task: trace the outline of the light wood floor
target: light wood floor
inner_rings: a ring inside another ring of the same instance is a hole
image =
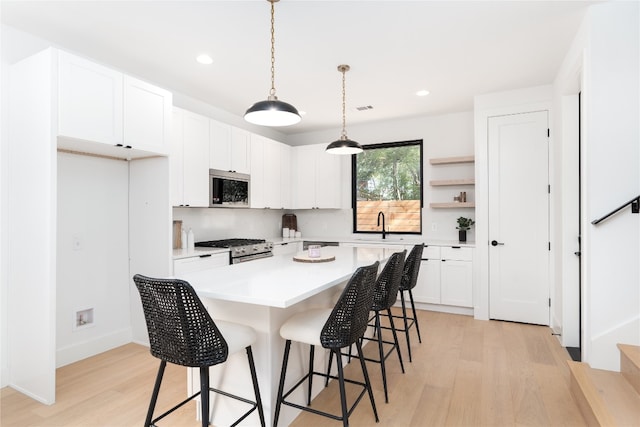
[[[379,365],[367,363],[372,379],[381,426],[581,426],[585,423],[569,391],[569,372],[566,361],[570,358],[547,327],[492,321],[478,321],[466,316],[421,311],[419,315],[423,344],[412,343],[413,363],[409,363],[404,338],[401,342],[406,372],[402,374],[395,355],[388,358],[389,404],[384,403]],[[57,403],[51,406],[42,405],[8,388],[1,389],[1,427],[52,426],[139,426],[143,423],[158,364],[145,347],[130,344],[59,369],[57,373]],[[185,368],[168,365],[157,409],[167,408],[184,397],[186,386]],[[159,425],[169,426],[198,426],[195,416],[195,407],[192,402]],[[375,424],[368,400],[362,400],[349,419],[352,426],[371,426]],[[313,402],[314,407],[339,411],[337,388],[331,383]],[[294,421],[293,426],[335,426],[341,423],[311,414],[303,413]],[[345,371],[353,377],[360,376],[358,363],[352,362]],[[367,345],[367,352],[375,350],[374,345]]]

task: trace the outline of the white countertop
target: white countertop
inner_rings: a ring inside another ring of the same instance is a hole
[[[381,247],[356,248],[352,247],[322,247],[322,255],[335,255],[335,261],[316,263],[294,262],[292,255],[280,255],[248,262],[194,272],[186,273],[178,278],[189,281],[201,298],[211,298],[220,300],[283,308],[289,307],[324,290],[343,282],[351,277],[356,268],[378,261],[384,262],[398,248]]]

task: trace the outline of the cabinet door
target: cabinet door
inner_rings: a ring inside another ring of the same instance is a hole
[[[250,173],[251,177],[250,186],[250,208],[266,208],[266,190],[264,161],[265,139],[264,137],[257,135],[253,135],[251,139],[251,163]]]
[[[170,146],[170,198],[172,206],[180,206],[184,204],[184,176],[183,133],[183,124],[184,110],[174,108],[172,115],[172,122]]]
[[[446,260],[443,259],[441,263],[441,304],[465,307],[473,307],[472,295],[473,293],[472,286],[472,262],[468,261]]]
[[[280,161],[281,203],[283,209],[288,209],[292,207],[292,189],[293,185],[292,181],[291,164],[291,147],[285,144],[280,144],[281,159]]]
[[[59,50],[59,96],[58,129],[59,135],[107,144],[114,145],[123,143],[122,101],[123,87],[123,74]]]
[[[265,141],[263,158],[264,162],[265,201],[266,207],[274,209],[279,209],[283,207],[282,203],[281,192],[282,183],[281,182],[281,172],[282,152],[281,148],[282,144],[274,140],[266,139]]]
[[[295,209],[311,209],[316,207],[315,198],[316,189],[315,178],[315,153],[312,146],[301,146],[293,148],[292,157],[294,159],[292,167],[293,183],[293,204]]]
[[[168,154],[172,105],[172,96],[170,92],[129,76],[124,76],[124,145],[138,149],[160,154]]]
[[[209,207],[209,191],[209,118],[186,111],[184,112],[183,135],[184,164],[183,168],[184,186],[184,199],[183,203],[188,206],[197,207]]]
[[[316,175],[315,179],[316,195],[316,207],[321,208],[341,208],[341,197],[343,184],[341,174],[341,160],[343,156],[338,156],[326,153],[324,144],[314,145],[316,156],[316,165],[315,169]]]
[[[185,273],[204,270],[229,265],[229,253],[222,253],[220,254],[205,255],[173,260],[174,276],[178,277]]]
[[[236,172],[250,174],[250,155],[251,133],[242,129],[233,127],[231,131],[231,147],[230,151],[231,155],[231,160],[230,169]]]
[[[231,126],[214,120],[210,120],[210,153],[209,168],[227,171],[231,170],[231,134],[232,128]]]
[[[439,304],[441,303],[441,263],[440,259],[422,259],[420,269],[416,285],[412,291],[413,297],[416,302]]]

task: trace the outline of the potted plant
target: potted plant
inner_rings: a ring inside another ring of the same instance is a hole
[[[466,233],[475,223],[475,222],[472,218],[459,217],[457,220],[458,226],[456,227],[459,231],[459,241],[462,242],[466,242]]]

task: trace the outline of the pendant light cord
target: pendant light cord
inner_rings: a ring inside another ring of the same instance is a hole
[[[275,16],[274,0],[269,0],[271,4],[271,83],[270,96],[275,96],[276,91],[275,86]]]
[[[343,67],[342,72],[342,126],[343,124],[342,131],[342,137],[345,138],[347,137],[346,130],[346,76],[346,71]]]

